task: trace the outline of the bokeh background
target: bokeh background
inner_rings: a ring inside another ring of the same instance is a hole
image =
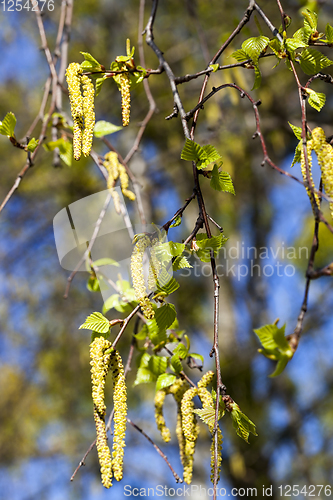
[[[256,353],[259,346],[253,330],[278,318],[288,334],[294,330],[303,298],[307,260],[299,247],[311,248],[313,219],[308,198],[302,186],[261,164],[262,153],[258,139],[251,140],[256,127],[252,107],[233,90],[225,90],[209,101],[200,115],[195,140],[201,144],[213,143],[222,155],[224,166],[233,179],[237,196],[212,191],[206,178],[201,181],[208,211],[225,230],[229,258],[218,263],[235,267],[236,276],[231,272],[221,275],[220,347],[223,379],[231,396],[257,425],[258,437],[251,436],[249,446],[237,437],[227,417],[220,422],[224,438],[221,487],[256,487],[261,498],[263,486],[273,485],[273,498],[279,498],[278,485],[300,485],[333,484],[333,385],[332,278],[327,277],[311,283],[309,307],[299,348],[283,374],[272,380],[273,363]],[[124,485],[147,488],[158,485],[177,486],[169,469],[153,448],[136,430],[128,428],[124,480],[107,491],[100,484],[96,449],[91,452],[72,484],[69,478],[94,438],[89,365],[89,332],[77,329],[89,313],[103,309],[101,294],[87,291],[88,273],[77,273],[67,300],[63,298],[68,273],[59,266],[51,224],[55,215],[68,204],[105,189],[105,180],[90,158],[55,168],[52,155],[43,150],[0,216],[0,247],[0,499],[99,499],[124,496]],[[165,120],[174,107],[166,74],[150,76],[149,83],[158,108],[130,165],[141,184],[147,221],[163,225],[193,192],[191,166],[179,159],[184,140],[179,119]],[[177,76],[202,70],[240,20],[248,2],[171,0],[160,3],[154,29],[155,40]],[[38,111],[48,70],[33,11],[9,12],[4,1],[0,13],[0,119],[10,110],[17,116],[16,136],[22,139]],[[82,62],[80,51],[88,51],[107,67],[125,48],[126,37],[137,47],[139,1],[130,0],[75,0],[68,61]],[[272,160],[289,172],[297,140],[287,122],[300,126],[300,110],[296,82],[283,63],[273,70],[274,60],[268,57],[260,62],[263,76],[261,88],[250,94],[263,101],[260,110],[262,128]],[[180,326],[191,338],[192,350],[205,356],[205,369],[211,368],[213,285],[206,266],[205,270],[178,277],[181,287],[172,297],[178,311]],[[168,445],[162,444],[154,423],[153,384],[134,387],[135,361],[128,379],[130,417],[160,445],[178,473],[182,474],[176,438]],[[108,138],[124,158],[131,147],[139,126],[149,107],[142,85],[133,89],[131,125]],[[0,136],[0,199],[4,198],[25,162],[25,153],[13,147],[5,137]],[[333,23],[333,11],[329,1],[284,0],[283,7],[292,20],[291,33],[303,25],[301,10],[306,6],[319,12],[319,30],[324,31],[327,22]],[[96,102],[96,117],[121,125],[120,94],[113,82],[106,82]],[[313,89],[327,94],[327,103],[320,114],[308,107],[309,127],[322,126],[327,136],[333,135],[333,94],[331,86],[316,79]],[[195,458],[194,484],[209,488],[209,437],[203,425]],[[216,73],[211,78],[209,87],[232,81],[251,92],[254,71],[240,68]],[[187,209],[181,226],[170,231],[169,238],[179,241],[186,238],[195,224],[197,209],[193,202]],[[316,268],[332,262],[332,235],[322,227]],[[235,62],[229,55],[248,37],[259,35],[254,16],[221,59],[222,65]],[[54,48],[61,1],[55,0],[55,9],[43,16],[50,49]],[[187,111],[196,105],[202,80],[198,79],[178,87]],[[236,259],[231,249],[268,248],[267,259],[253,260],[252,254]],[[265,2],[265,12],[277,27],[281,24],[276,2]],[[237,276],[242,263],[251,268],[251,260],[262,267],[251,275]],[[125,360],[134,326],[129,328],[119,346]],[[156,56],[145,46],[146,68],[158,68]],[[175,409],[170,400],[165,414],[171,428],[175,426]],[[106,145],[95,140],[94,148],[100,155],[107,152]],[[319,172],[314,158],[314,178],[318,184]],[[257,19],[265,35],[271,36],[266,26]],[[300,169],[297,164],[291,173],[301,178]],[[296,256],[287,253],[287,246],[296,248]],[[147,2],[145,17],[146,23],[152,3]],[[107,315],[111,319],[120,315],[112,311]],[[64,96],[64,108],[68,114],[69,106]],[[199,372],[193,371],[190,376],[197,380]],[[308,78],[300,72],[303,85]],[[332,58],[332,49],[323,51]]]

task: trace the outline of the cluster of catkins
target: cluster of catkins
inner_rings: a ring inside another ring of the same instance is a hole
[[[190,484],[192,479],[193,466],[195,447],[199,432],[199,428],[194,411],[194,405],[193,398],[198,395],[203,408],[214,407],[214,402],[210,393],[206,388],[213,378],[215,372],[209,371],[201,378],[196,387],[190,387],[186,381],[179,378],[170,386],[157,391],[155,397],[155,420],[162,437],[165,442],[169,442],[171,438],[170,430],[167,428],[163,414],[163,405],[167,394],[172,394],[177,404],[177,416],[176,435],[178,440],[181,460],[183,467],[183,478],[185,483]],[[218,479],[220,474],[222,442],[222,435],[219,427],[217,428],[218,438]],[[214,438],[211,447],[211,479],[213,482],[214,472]],[[212,425],[208,428],[213,435],[214,425]]]
[[[149,288],[152,289],[156,286],[158,275],[162,265],[156,257],[154,249],[159,239],[153,239],[153,241],[146,235],[142,234],[137,238],[131,258],[131,272],[134,290],[143,313],[146,319],[150,319],[154,318],[155,312],[147,294],[143,266],[144,255],[147,248],[150,248],[151,252],[148,281]]]
[[[90,356],[92,388],[92,397],[94,405],[94,416],[97,437],[96,444],[100,466],[102,485],[109,489],[112,485],[112,475],[118,481],[122,480],[123,472],[123,462],[127,416],[127,396],[123,364],[119,352],[113,349],[111,342],[106,339],[102,336],[97,336],[92,342],[90,346]],[[112,455],[107,442],[107,435],[105,423],[106,408],[104,396],[104,390],[106,377],[109,371],[112,373],[113,382],[114,424]]]
[[[69,96],[71,107],[71,112],[73,120],[73,154],[75,160],[79,160],[82,152],[84,156],[89,156],[91,150],[93,138],[93,132],[95,124],[94,99],[95,92],[93,84],[89,77],[83,74],[80,64],[76,63],[70,63],[66,71],[66,78],[68,86]]]
[[[119,194],[114,187],[117,180],[119,178],[121,190],[124,196],[133,201],[135,200],[135,194],[128,189],[129,182],[129,178],[125,168],[119,161],[117,152],[110,151],[104,156],[104,160],[103,164],[107,171],[108,175],[107,186],[112,196],[115,208],[119,215],[121,211]]]
[[[313,186],[312,171],[311,173],[312,165],[312,160],[311,155],[312,149],[316,153],[321,170],[323,186],[327,195],[331,198],[333,198],[333,147],[327,143],[324,131],[319,126],[312,131],[312,137],[307,143],[307,153],[309,169],[309,175]],[[301,154],[301,168],[303,179],[306,184],[308,180],[306,170],[304,152],[302,147]],[[318,193],[314,193],[315,202],[318,208],[320,205]],[[313,203],[311,194],[311,190],[307,187],[307,192],[312,203]],[[333,202],[330,202],[330,210],[333,218]],[[315,212],[315,207],[313,207],[313,208]]]

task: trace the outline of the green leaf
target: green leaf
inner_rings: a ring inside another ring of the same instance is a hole
[[[206,408],[198,409],[192,411],[197,414],[204,423],[211,429],[214,427],[215,423],[215,407],[211,406],[207,406]],[[224,412],[223,412],[220,407],[218,418],[219,421],[222,417]]]
[[[185,160],[186,161],[194,161],[196,162],[207,157],[207,156],[204,152],[203,148],[200,145],[189,139],[186,139],[185,144],[182,150],[181,155],[181,159]]]
[[[199,248],[196,252],[199,258],[203,262],[210,262],[210,251],[213,250],[215,259],[217,257],[218,251],[222,246],[228,239],[222,234],[208,238],[207,237],[206,233],[198,233],[196,236],[196,243]]]
[[[289,38],[285,40],[285,46],[287,50],[288,50],[292,57],[295,50],[299,48],[304,48],[308,46],[308,43],[305,42],[298,38],[292,37],[294,38]]]
[[[173,271],[177,271],[180,269],[188,268],[192,268],[194,266],[191,266],[191,265],[185,256],[177,256],[173,263]]]
[[[255,80],[253,85],[252,90],[258,89],[260,87],[261,83],[261,73],[258,65],[256,65],[254,66],[255,76]]]
[[[235,195],[235,193],[233,183],[230,174],[224,171],[219,171],[218,167],[215,163],[213,170],[212,171],[212,175],[210,183],[211,187],[216,190],[231,193]]]
[[[110,324],[108,319],[104,317],[101,313],[97,312],[94,312],[86,318],[85,322],[78,328],[80,329],[84,329],[91,330],[98,333],[105,333],[109,332],[110,328]]]
[[[304,22],[304,26],[308,26],[311,30],[311,32],[313,32],[317,30],[317,14],[307,8],[303,11],[302,10],[302,15],[305,17]]]
[[[169,279],[168,280],[166,284],[162,283],[161,276],[159,276],[159,280],[157,282],[157,291],[161,293],[164,293],[166,297],[167,296],[174,292],[178,289],[180,285],[179,284],[174,278],[170,278],[169,274],[167,273],[166,273]]]
[[[34,152],[39,142],[39,140],[37,140],[34,138],[32,138],[29,142],[27,146],[27,150],[30,152]]]
[[[306,74],[311,75],[315,74],[319,72],[324,68],[331,65],[332,61],[330,60],[324,55],[320,52],[312,48],[305,48],[302,52],[299,62],[302,69]]]
[[[71,166],[72,164],[72,143],[65,138],[63,137],[55,141],[51,141],[43,144],[43,148],[47,151],[54,151],[57,147],[59,150],[59,155],[61,159],[66,165]]]
[[[87,283],[87,289],[92,292],[96,292],[100,291],[99,282],[99,281],[95,275],[91,275]]]
[[[109,297],[108,297],[103,306],[103,308],[102,310],[104,314],[111,309],[116,307],[116,305],[119,305],[119,294],[114,294]]]
[[[187,358],[188,352],[188,347],[186,347],[183,343],[179,343],[173,351],[173,354],[178,356],[181,360],[185,360]]]
[[[145,383],[155,382],[157,378],[155,374],[151,372],[148,368],[142,368],[140,367],[137,372],[135,381],[134,382],[134,386]]]
[[[238,62],[242,62],[246,60],[250,59],[250,58],[246,52],[242,49],[238,49],[229,56],[235,58]]]
[[[268,358],[278,362],[275,371],[269,377],[274,377],[280,374],[283,370],[288,362],[293,356],[293,352],[284,334],[285,330],[285,324],[280,328],[275,324],[266,325],[254,331],[258,337],[264,349],[259,349],[259,352]]]
[[[90,53],[84,52],[79,52],[84,56],[85,60],[85,61],[81,63],[81,67],[83,70],[90,71],[101,71],[102,69],[101,65]]]
[[[94,133],[95,137],[99,138],[108,135],[112,134],[119,131],[123,129],[123,127],[119,126],[117,126],[109,122],[102,120],[96,122],[94,129]]]
[[[266,48],[269,42],[270,41],[268,37],[263,36],[259,36],[257,37],[252,37],[246,40],[242,43],[242,48],[247,55],[252,59],[255,64],[257,64],[260,55]]]
[[[313,90],[308,88],[306,91],[309,97],[308,96],[308,101],[309,105],[310,105],[319,112],[320,112],[323,107],[325,104],[326,100],[326,96],[324,93],[316,92]]]
[[[163,389],[172,385],[175,381],[177,377],[173,374],[165,373],[159,376],[156,383],[156,392],[159,390]]]
[[[155,311],[155,318],[154,318],[157,324],[160,331],[168,329],[173,323],[176,318],[176,312],[175,308],[173,304],[164,304]]]
[[[92,263],[93,266],[101,267],[107,265],[115,265],[113,266],[119,267],[119,263],[116,261],[110,258],[102,258],[97,260]]]
[[[233,421],[233,427],[235,428],[237,435],[248,443],[249,434],[251,433],[256,436],[258,435],[256,431],[256,427],[254,423],[242,412],[237,404],[233,402],[230,405],[232,409],[230,415]]]
[[[171,241],[167,241],[169,242],[162,243],[155,246],[154,247],[155,254],[158,260],[163,263],[164,262],[169,262],[173,259],[172,258],[182,254],[185,248],[185,244]]]
[[[296,163],[300,163],[301,161],[302,156],[302,152],[303,144],[302,146],[302,141],[301,139],[296,147],[294,157],[291,166],[292,168]]]
[[[189,353],[189,356],[200,361],[201,361],[202,367],[204,364],[204,358],[201,354],[195,353]]]
[[[175,372],[178,374],[183,370],[183,367],[178,355],[176,354],[170,358],[170,363]]]
[[[14,131],[16,123],[16,118],[13,112],[8,112],[2,122],[0,120],[0,134],[9,137],[14,137]]]
[[[95,96],[97,97],[99,94],[101,90],[101,88],[104,82],[107,78],[107,76],[105,75],[102,77],[96,78],[96,89]]]
[[[213,71],[214,73],[217,72],[218,68],[219,70],[219,65],[218,63],[216,64],[211,64],[208,69],[212,69],[212,73]]]
[[[325,29],[325,33],[327,41],[327,43],[332,44],[333,42],[333,27],[329,24],[327,24]]]
[[[297,139],[300,140],[302,139],[302,127],[299,127],[295,126],[288,121],[288,123]]]
[[[312,31],[311,29],[308,25],[301,28],[294,33],[293,38],[300,41],[301,42],[305,43],[307,47],[309,45],[309,41]]]
[[[180,225],[182,221],[182,217],[178,215],[175,219],[173,223],[170,226],[170,228],[176,227]]]
[[[186,139],[185,144],[181,153],[181,159],[188,161],[195,161],[198,169],[202,169],[211,163],[220,159],[221,157],[213,145],[207,145],[203,147],[193,141]]]
[[[152,355],[149,360],[148,365],[148,369],[157,377],[165,372],[167,368],[168,364],[168,358],[165,356]]]

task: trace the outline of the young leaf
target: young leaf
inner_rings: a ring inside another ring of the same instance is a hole
[[[171,326],[174,321],[176,317],[176,312],[175,308],[173,304],[164,304],[156,310],[155,314],[155,318],[154,318],[157,324],[159,330],[166,330]]]
[[[34,138],[32,138],[29,142],[27,146],[27,150],[30,152],[34,152],[39,142],[39,140],[37,140]]]
[[[149,360],[148,364],[148,368],[156,377],[156,378],[165,372],[167,368],[168,364],[168,358],[165,356],[152,355]]]
[[[256,431],[256,427],[254,423],[242,412],[237,404],[233,402],[230,405],[232,409],[230,415],[233,421],[233,426],[236,430],[237,435],[243,439],[248,443],[249,434],[251,433],[256,436],[258,435]]]
[[[156,384],[156,392],[159,390],[163,389],[170,386],[175,382],[176,378],[177,377],[173,374],[167,373],[162,373],[158,378]]]
[[[227,240],[228,239],[222,233],[217,236],[214,236],[208,239],[206,233],[198,233],[196,237],[196,243],[199,248],[196,252],[199,258],[203,262],[210,262],[210,251],[213,250],[215,259],[217,257],[218,251]]]
[[[13,112],[8,112],[2,122],[0,120],[0,134],[9,137],[14,137],[14,131],[16,123],[16,118]]]
[[[325,55],[315,49],[311,48],[305,48],[302,52],[299,62],[302,69],[306,74],[311,75],[315,74],[319,72],[324,68],[331,65],[332,61],[328,59]]]
[[[308,88],[306,91],[309,97],[308,98],[308,103],[315,109],[316,109],[319,113],[325,104],[326,100],[326,96],[324,93],[316,92],[313,90]]]
[[[210,183],[211,187],[219,191],[227,192],[231,193],[235,195],[234,187],[232,181],[230,174],[224,171],[219,171],[218,167],[215,163],[213,170],[212,171],[212,175]]]
[[[288,123],[294,133],[294,134],[298,140],[301,140],[302,136],[302,129],[303,128],[292,125],[288,120]]]
[[[308,25],[312,32],[316,31],[317,27],[317,14],[307,8],[303,11],[302,10],[302,15],[305,17],[304,22],[304,26],[306,26]]]
[[[207,156],[204,151],[202,147],[200,145],[189,139],[186,139],[185,144],[182,150],[181,155],[181,159],[185,160],[186,161],[194,161],[196,162],[206,158]]]
[[[212,69],[212,72],[216,72],[219,68],[219,64],[218,63],[216,64],[211,64],[208,69]]]
[[[119,131],[123,129],[123,127],[119,126],[117,126],[109,122],[102,120],[96,122],[94,129],[94,136],[98,138],[106,136],[104,135],[109,135]]]
[[[211,428],[214,427],[215,421],[215,407],[209,406],[205,407],[207,408],[193,410],[193,412],[197,414],[203,422]]]
[[[303,144],[302,146],[302,141],[301,139],[296,147],[294,157],[291,166],[292,168],[296,163],[300,163],[302,158],[302,152]]]
[[[280,374],[284,369],[288,362],[293,356],[293,352],[287,340],[284,335],[285,325],[279,329],[277,324],[269,324],[271,325],[266,325],[254,331],[258,337],[264,349],[259,349],[259,352],[268,358],[278,362],[275,371],[269,377],[274,377]]]
[[[85,322],[78,328],[80,329],[84,329],[91,330],[98,333],[105,333],[109,332],[110,328],[110,323],[108,319],[104,317],[101,313],[97,312],[94,312],[86,318]]]
[[[257,64],[260,54],[266,49],[269,42],[269,38],[264,36],[261,36],[257,37],[252,37],[246,40],[242,43],[242,48],[247,55],[251,58],[254,63]]]
[[[301,28],[294,33],[293,38],[305,44],[305,46],[308,46],[309,45],[309,41],[312,31],[311,29],[308,25]]]
[[[333,44],[333,27],[331,25],[327,24],[325,29],[325,33],[327,41],[327,43],[332,44]]]
[[[170,363],[172,367],[176,373],[180,373],[182,371],[183,367],[180,360],[178,355],[176,354],[170,358]]]
[[[104,77],[96,78],[96,89],[95,96],[97,97],[99,94],[101,90],[101,88],[104,82],[107,78],[107,76],[105,75],[102,76]]]
[[[79,52],[84,56],[85,60],[85,61],[81,63],[81,67],[83,70],[90,71],[101,71],[102,69],[101,64],[90,54],[86,52]]]
[[[260,88],[261,82],[261,73],[258,65],[256,65],[254,66],[255,76],[255,80],[252,89],[253,90]]]
[[[176,227],[180,225],[182,221],[182,217],[178,215],[175,219],[173,223],[170,226],[170,228],[172,228]]]
[[[92,292],[96,292],[100,291],[99,282],[99,281],[95,275],[91,275],[87,283],[87,289]]]
[[[165,294],[166,297],[178,289],[180,285],[179,284],[174,278],[170,278],[170,276],[167,272],[168,280],[164,285],[164,283],[161,278],[161,274],[157,282],[157,291],[164,294]]]
[[[229,56],[235,58],[238,62],[242,62],[246,60],[250,59],[250,58],[246,52],[242,49],[238,49]]]
[[[135,381],[134,382],[134,386],[144,383],[156,382],[156,378],[157,378],[155,374],[151,372],[148,368],[144,368],[140,367],[137,372]]]
[[[194,266],[191,266],[191,265],[185,256],[178,256],[173,262],[173,271],[177,271],[180,269],[188,268],[192,268]]]
[[[182,254],[185,248],[185,244],[176,242],[170,241],[167,242],[159,244],[154,247],[156,258],[161,262],[170,262],[174,256],[175,257],[176,257]]]

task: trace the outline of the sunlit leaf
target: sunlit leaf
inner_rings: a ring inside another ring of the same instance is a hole
[[[94,312],[86,318],[85,322],[78,328],[80,329],[84,329],[91,330],[98,333],[107,333],[110,329],[110,324],[109,320],[100,313],[98,312]]]
[[[112,134],[119,131],[123,129],[123,127],[119,126],[117,126],[109,122],[102,120],[96,122],[94,129],[94,133],[95,137],[99,138],[108,135]]]
[[[173,374],[168,373],[164,373],[159,376],[156,383],[156,391],[163,389],[172,385],[175,381],[177,377]]]
[[[0,120],[0,134],[9,137],[14,137],[14,131],[16,123],[16,118],[13,112],[8,112],[2,122]]]

